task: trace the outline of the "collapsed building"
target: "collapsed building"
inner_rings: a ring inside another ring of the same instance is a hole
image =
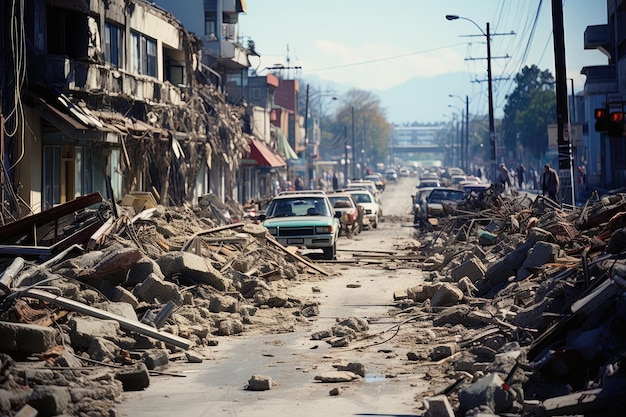
[[[256,53],[240,45],[236,37],[221,41],[230,46],[231,53],[213,56],[200,37],[186,29],[172,14],[150,2],[140,0],[78,1],[19,0],[3,3],[0,54],[3,69],[0,81],[0,118],[2,122],[0,149],[3,159],[1,180],[3,223],[96,192],[110,199],[119,200],[129,191],[150,193],[163,205],[197,204],[198,198],[206,194],[214,194],[224,202],[243,202],[268,195],[278,172],[286,170],[286,157],[293,157],[293,152],[285,138],[288,132],[287,122],[269,129],[273,101],[268,99],[261,105],[227,101],[230,76],[244,74],[250,66],[249,56]],[[225,30],[235,33],[238,8],[224,8]],[[270,93],[279,85],[279,79],[267,79],[263,86]]]

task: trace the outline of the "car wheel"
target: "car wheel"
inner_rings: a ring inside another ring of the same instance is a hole
[[[334,246],[328,247],[324,247],[323,249],[324,259],[329,260],[334,260],[336,257],[336,243],[332,245]]]
[[[376,229],[378,224],[378,214],[377,214],[372,225],[373,228]]]

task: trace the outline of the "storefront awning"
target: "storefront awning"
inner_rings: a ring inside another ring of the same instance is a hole
[[[283,133],[277,128],[277,145],[280,152],[284,155],[287,160],[298,160],[298,155],[289,144],[287,139]]]
[[[66,102],[59,105],[54,105],[48,102],[42,97],[31,95],[30,98],[33,103],[33,107],[39,115],[67,136],[76,139],[99,140],[104,138],[103,133],[113,133],[118,134],[122,132],[110,124],[104,122],[94,116],[86,114],[78,108]]]
[[[267,167],[274,168],[287,166],[283,158],[278,155],[268,148],[263,142],[256,140],[250,140],[250,153],[248,158],[242,161],[242,165],[253,165],[261,167]]]

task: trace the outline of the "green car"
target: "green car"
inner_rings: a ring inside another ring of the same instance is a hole
[[[303,246],[309,249],[323,249],[324,259],[333,260],[336,256],[336,245],[339,234],[341,211],[334,211],[325,193],[300,191],[301,192],[284,192],[273,198],[260,219],[271,235],[275,237],[278,242],[285,246]]]

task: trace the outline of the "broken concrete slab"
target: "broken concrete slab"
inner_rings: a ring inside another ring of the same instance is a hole
[[[468,387],[461,390],[458,395],[460,404],[459,409],[463,412],[482,406],[487,406],[496,413],[500,413],[505,412],[511,408],[515,399],[514,394],[507,390],[506,385],[500,376],[495,373],[490,373]]]
[[[227,279],[204,258],[198,255],[187,252],[169,252],[157,259],[157,263],[160,267],[167,280],[171,280],[175,277],[179,277],[183,281],[191,283],[205,283],[210,285],[220,291],[226,290],[230,284],[229,280]]]
[[[37,325],[0,321],[0,348],[2,352],[20,353],[25,355],[44,352],[56,345],[58,333],[56,329]]]
[[[351,382],[357,380],[361,380],[360,376],[352,372],[348,371],[329,371],[315,376],[313,380],[319,381],[322,383],[334,383]]]
[[[264,391],[269,390],[277,385],[271,377],[270,377],[257,374],[253,374],[250,379],[249,379],[245,389],[251,391]]]

